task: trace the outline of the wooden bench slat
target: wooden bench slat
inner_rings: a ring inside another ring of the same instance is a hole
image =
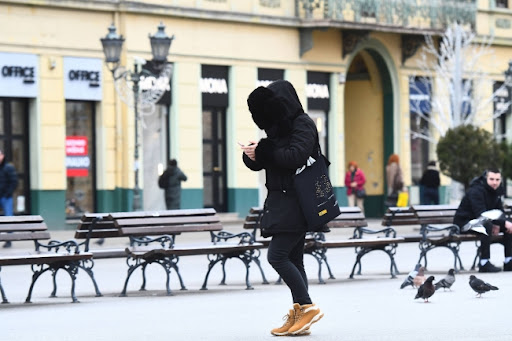
[[[0,236],[0,241],[18,241],[39,240],[46,240],[50,239],[50,235],[49,232],[45,231],[38,231],[36,232],[25,232],[5,233],[1,233]]]
[[[148,257],[158,254],[161,255],[174,255],[178,256],[193,255],[218,254],[237,252],[262,248],[263,244],[259,243],[247,244],[228,243],[210,244],[191,244],[183,246],[176,245],[173,249],[169,249],[146,247],[130,247],[125,249],[126,253],[132,256],[141,258]]]
[[[89,249],[89,252],[93,254],[93,259],[101,259],[118,258],[122,258],[127,256],[125,249],[121,248],[117,248],[119,249]]]
[[[114,220],[114,225],[119,228],[134,227],[142,226],[146,227],[151,226],[176,225],[194,224],[205,223],[219,223],[220,221],[218,217],[214,216],[196,216],[194,217],[150,217],[142,219],[124,219],[122,218]]]
[[[258,222],[254,221],[248,221],[244,222],[243,228],[246,229],[253,229],[258,226]]]
[[[90,238],[101,238],[118,237],[122,237],[120,234],[118,229],[105,229],[103,230],[92,230],[90,234]],[[85,230],[86,231],[82,231],[76,230],[74,238],[77,239],[83,239],[87,238],[89,231]]]
[[[393,243],[400,243],[404,242],[404,238],[398,237],[394,238],[390,237],[384,237],[380,238],[365,238],[357,239],[335,240],[331,240],[319,242],[320,245],[327,248],[346,247],[353,247],[362,246],[360,247],[368,246],[372,246],[387,245]]]
[[[95,218],[100,218],[104,219],[108,217],[108,213],[86,213],[82,215],[80,219],[81,222],[90,222]]]
[[[47,225],[43,222],[33,222],[35,223],[17,224],[4,224],[0,225],[0,233],[4,232],[19,231],[43,231],[47,230]]]
[[[193,225],[195,224],[187,225],[168,226],[134,227],[126,227],[128,228],[121,227],[119,228],[120,236],[135,236],[154,235],[158,235],[173,234],[185,232],[199,232],[218,231],[222,231],[222,226],[219,222],[219,224],[201,224]]]
[[[18,216],[0,216],[0,224],[8,223],[9,224],[17,224],[32,223],[43,222],[43,218],[39,215],[22,215]]]
[[[177,210],[155,211],[146,211],[138,212],[140,211],[132,212],[118,212],[110,213],[108,216],[113,219],[132,218],[138,218],[161,217],[176,217],[193,216],[216,215],[216,210],[212,208],[206,209],[183,209]]]
[[[339,228],[344,228],[363,227],[368,226],[367,222],[364,220],[338,220],[337,219],[330,221],[327,225],[328,227]]]
[[[417,212],[424,211],[433,211],[452,210],[457,210],[459,206],[447,204],[442,204],[440,205],[415,205],[411,206],[412,210]]]
[[[79,260],[88,259],[92,258],[92,253],[82,252],[78,254],[72,253],[57,253],[48,251],[46,252],[41,252],[34,251],[17,254],[13,254],[11,253],[3,255],[0,255],[0,266],[9,265],[39,264],[48,264],[57,261],[64,261]]]
[[[109,229],[113,229],[115,228],[114,223],[113,221],[97,221],[93,228],[94,230]],[[90,222],[82,222],[77,225],[77,230],[81,230],[85,231],[88,230],[94,225]]]

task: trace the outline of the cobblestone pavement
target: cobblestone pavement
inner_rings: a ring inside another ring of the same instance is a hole
[[[172,296],[165,296],[165,276],[162,268],[154,265],[147,268],[147,291],[140,292],[141,276],[135,272],[128,289],[128,297],[119,297],[126,274],[126,263],[124,259],[96,260],[94,271],[103,297],[95,297],[93,287],[87,275],[81,271],[78,277],[76,290],[80,303],[72,304],[69,296],[70,282],[67,273],[61,272],[58,276],[58,298],[48,298],[52,286],[51,277],[47,274],[41,277],[35,287],[31,304],[24,303],[31,277],[30,266],[4,266],[0,273],[3,286],[11,303],[0,305],[0,340],[70,340],[74,341],[89,340],[153,340],[271,340],[270,329],[283,323],[282,318],[291,306],[291,297],[286,286],[273,284],[263,285],[256,267],[251,267],[251,281],[255,290],[245,290],[245,269],[240,261],[232,260],[227,263],[227,285],[220,287],[221,269],[213,269],[207,291],[199,291],[207,268],[206,256],[189,256],[180,258],[179,267],[188,290],[180,291],[175,273],[171,275]],[[512,330],[510,316],[512,297],[512,273],[480,274],[467,270],[471,265],[476,250],[474,243],[464,243],[461,247],[461,257],[466,270],[458,274],[452,291],[437,291],[428,304],[414,298],[416,291],[410,287],[400,290],[400,284],[417,261],[419,250],[417,244],[400,244],[395,258],[401,274],[396,279],[389,279],[389,257],[381,252],[373,252],[363,257],[363,274],[352,280],[348,279],[355,257],[354,249],[332,249],[326,254],[336,279],[327,279],[325,268],[323,274],[328,284],[318,284],[316,260],[307,255],[305,261],[310,281],[310,293],[313,299],[325,313],[325,317],[311,328],[312,334],[304,339],[317,340],[512,340]],[[440,279],[453,264],[453,255],[448,249],[440,248],[429,253],[429,273]],[[500,288],[478,299],[468,285],[469,274],[474,274]],[[493,245],[491,251],[493,262],[499,266],[503,261],[503,246]],[[276,281],[277,275],[267,263],[265,250],[261,256],[265,272],[269,280]],[[188,236],[180,236],[178,242],[191,242],[208,239],[208,235],[199,233]],[[53,237],[64,240],[73,236],[72,231],[52,231]],[[351,231],[333,231],[327,238],[348,237]],[[124,240],[109,240],[103,247],[127,245]],[[21,243],[8,252],[14,252],[32,245]],[[239,224],[231,224],[227,229],[240,230]]]

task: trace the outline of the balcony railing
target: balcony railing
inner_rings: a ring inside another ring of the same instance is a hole
[[[402,28],[436,30],[444,30],[451,22],[457,22],[474,27],[477,13],[476,0],[297,0],[297,12],[299,17],[304,20],[319,24],[323,22],[327,26],[349,24],[373,25],[381,26],[384,30]]]

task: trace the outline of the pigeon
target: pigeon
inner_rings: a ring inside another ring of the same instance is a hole
[[[418,288],[424,283],[425,279],[425,273],[424,275],[425,268],[422,266],[421,265],[416,276],[414,277],[413,282],[413,287]]]
[[[473,275],[471,275],[469,279],[469,284],[474,291],[477,292],[477,297],[481,297],[482,294],[491,290],[499,290],[499,288],[488,283],[487,283]]]
[[[443,288],[444,290],[449,289],[451,290],[451,287],[455,281],[454,269],[450,269],[445,277],[436,283],[435,284],[435,289]]]
[[[419,262],[417,265],[416,263],[415,269],[411,271],[401,285],[400,289],[402,289],[409,285],[413,286],[413,280],[416,276],[421,265]]]
[[[432,296],[435,292],[436,291],[434,286],[432,282],[435,279],[434,276],[429,276],[426,281],[422,284],[421,284],[415,297],[415,299],[419,298],[423,298],[425,303],[429,303],[428,298]]]

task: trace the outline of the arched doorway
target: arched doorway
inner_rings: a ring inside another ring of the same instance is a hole
[[[347,71],[344,96],[345,100],[344,114],[345,138],[345,159],[347,163],[352,160],[357,162],[359,166],[365,173],[367,180],[366,186],[367,196],[365,200],[365,213],[367,217],[380,217],[384,214],[385,182],[385,166],[388,156],[398,149],[395,131],[395,103],[399,103],[395,98],[395,90],[397,82],[392,80],[393,73],[389,69],[389,64],[380,52],[370,47],[365,47],[356,52],[350,62]]]

